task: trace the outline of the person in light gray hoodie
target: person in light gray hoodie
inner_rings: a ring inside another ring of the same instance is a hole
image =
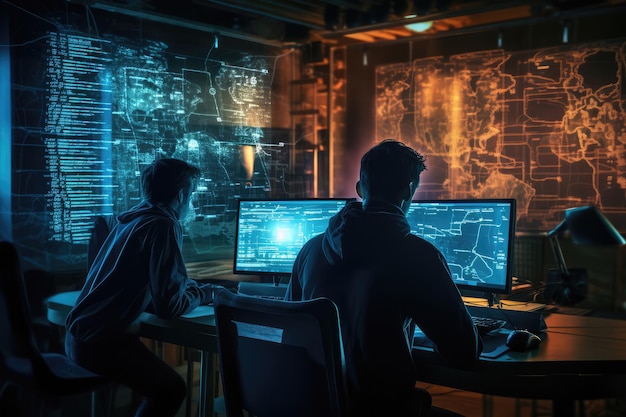
[[[425,391],[415,389],[416,372],[411,353],[415,324],[432,340],[443,359],[454,366],[473,366],[482,350],[482,342],[452,278],[446,261],[440,251],[430,243],[410,233],[406,213],[419,183],[420,174],[425,168],[424,157],[399,141],[386,140],[369,150],[361,160],[360,179],[355,187],[363,202],[350,202],[330,220],[326,232],[307,241],[296,257],[285,300],[304,300],[320,297],[331,298],[338,306],[344,345],[352,411],[359,416],[420,416],[430,414],[446,414],[446,410],[431,408],[431,396]]]
[[[185,216],[200,173],[199,169],[178,159],[166,158],[156,160],[142,172],[141,179],[145,200],[120,216],[94,259],[76,304],[67,317],[65,346],[68,357],[87,369],[108,377],[113,381],[129,387],[142,398],[135,416],[175,416],[186,396],[186,383],[178,373],[146,347],[137,335],[129,331],[129,326],[144,312],[149,311],[163,318],[172,318],[190,312],[199,305],[211,303],[216,286],[209,284],[202,285],[188,277],[182,254],[182,227],[180,221]]]

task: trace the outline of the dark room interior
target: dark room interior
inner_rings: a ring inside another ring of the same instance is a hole
[[[302,240],[291,246],[276,244],[266,257],[281,257],[281,270],[257,268],[248,263],[242,221],[265,222],[278,208],[264,205],[259,219],[242,215],[247,200],[260,204],[293,200],[317,204],[302,215],[306,239],[325,229],[329,216],[356,198],[360,158],[369,148],[388,138],[402,141],[425,156],[426,163],[409,217],[422,226],[422,205],[447,201],[513,201],[512,217],[497,230],[503,252],[480,256],[486,270],[502,268],[503,285],[492,291],[459,287],[468,304],[496,305],[545,316],[549,327],[586,346],[560,317],[609,319],[616,326],[593,343],[593,354],[581,353],[588,373],[615,388],[604,397],[602,385],[571,400],[579,380],[548,376],[526,397],[498,389],[472,390],[483,383],[447,385],[432,375],[416,383],[431,392],[433,402],[470,417],[565,415],[595,417],[626,416],[626,356],[621,354],[604,380],[594,372],[610,342],[626,344],[626,13],[625,0],[318,0],[0,0],[0,241],[13,242],[19,256],[39,350],[63,353],[63,320],[50,320],[49,297],[82,289],[87,274],[95,221],[123,213],[142,201],[140,172],[158,157],[178,158],[200,167],[201,172],[190,210],[183,223],[183,253],[189,277],[235,289],[251,284],[285,287]],[[218,399],[223,395],[214,339],[211,352],[145,336],[145,342],[191,382],[190,399],[178,416],[222,416]],[[41,416],[86,416],[91,397],[87,394],[36,408]],[[110,416],[129,416],[133,393],[118,389],[109,401]],[[563,345],[549,353],[565,370],[571,348]],[[527,353],[499,361],[528,361],[541,373],[541,359]],[[455,245],[448,260],[454,274],[457,249]],[[538,390],[562,382],[553,395]]]

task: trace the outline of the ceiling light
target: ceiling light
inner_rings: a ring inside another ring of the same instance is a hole
[[[418,32],[419,33],[424,32],[428,30],[432,27],[433,23],[432,21],[427,21],[423,22],[419,22],[405,25],[406,28],[414,32]]]

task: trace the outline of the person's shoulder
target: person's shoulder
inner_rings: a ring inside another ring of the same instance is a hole
[[[309,239],[305,244],[310,244],[308,243],[315,244],[319,244],[324,238],[324,233],[323,233],[316,235]]]
[[[176,233],[182,234],[183,230],[182,224],[175,218],[168,216],[158,216],[160,217],[155,217],[154,221],[154,225],[159,228],[164,232],[168,231],[172,231]]]
[[[130,223],[135,223],[135,227],[144,228],[149,228],[149,230],[156,231],[162,233],[166,233],[169,231],[182,227],[178,221],[178,220],[164,213],[155,210],[153,211],[147,211],[138,215],[133,219],[127,222]]]
[[[311,238],[306,242],[305,242],[300,251],[303,255],[314,248],[319,247],[321,247],[323,239],[324,239],[324,235],[323,233],[315,236]]]
[[[405,246],[410,249],[417,249],[422,252],[426,251],[430,253],[435,253],[435,254],[440,252],[436,246],[430,242],[418,236],[411,234],[406,236],[405,242]]]
[[[151,210],[149,211],[145,211],[141,213],[136,214],[135,219],[141,222],[149,222],[172,223],[177,221],[175,218],[161,211],[155,210]]]

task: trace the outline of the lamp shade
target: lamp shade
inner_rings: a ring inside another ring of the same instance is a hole
[[[573,243],[579,245],[622,245],[626,244],[626,240],[600,211],[596,206],[582,206],[580,207],[570,208],[565,210],[565,219],[556,227],[548,233],[549,237],[556,236],[567,230],[568,230]]]

